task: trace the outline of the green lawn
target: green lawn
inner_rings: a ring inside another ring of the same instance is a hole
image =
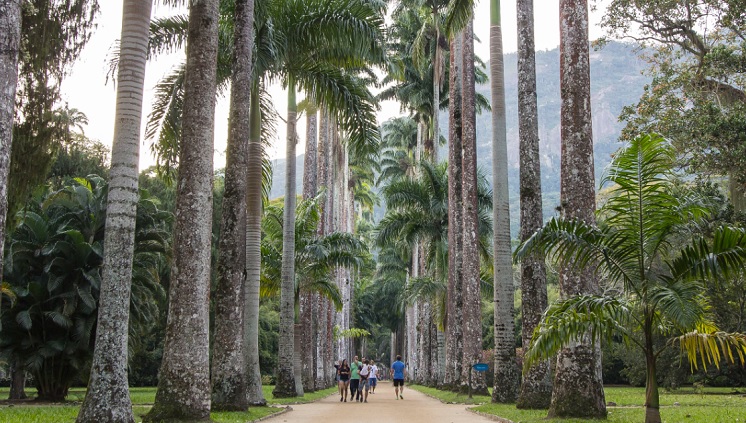
[[[704,392],[696,392],[691,388],[684,388],[671,392],[661,390],[661,415],[664,423],[694,422],[725,423],[746,422],[746,389],[735,390],[731,388],[705,388]],[[644,388],[620,387],[606,387],[606,400],[616,403],[616,407],[609,407],[608,423],[639,422],[644,421]],[[517,410],[513,405],[491,404],[488,397],[476,397],[475,401],[485,403],[472,409],[484,413],[499,416],[517,423],[586,423],[592,420],[574,419],[546,419],[546,410]],[[445,402],[465,403],[466,396],[415,385],[415,389],[436,397]]]
[[[0,423],[71,423],[75,421],[80,403],[83,399],[85,394],[85,388],[72,388],[65,403],[57,405],[37,405],[33,403],[11,406],[0,404]],[[265,407],[252,407],[248,412],[211,412],[211,418],[217,423],[245,423],[279,412],[281,408],[269,406]],[[263,389],[265,397],[270,405],[282,405],[312,402],[323,398],[337,391],[336,387],[308,394],[299,398],[273,399],[271,393],[274,386],[264,386]],[[130,393],[137,421],[140,421],[139,417],[148,412],[155,398],[155,388],[131,388]],[[0,399],[7,398],[9,389],[0,387]],[[36,392],[32,389],[28,389],[26,394],[33,398]]]

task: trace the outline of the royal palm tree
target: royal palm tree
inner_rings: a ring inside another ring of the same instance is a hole
[[[235,0],[234,23],[234,41],[233,72],[231,80],[231,95],[228,146],[226,154],[225,187],[222,209],[218,264],[218,279],[215,297],[215,339],[213,351],[211,374],[212,394],[212,408],[216,410],[247,410],[248,401],[244,345],[244,304],[243,291],[245,287],[244,277],[246,270],[246,196],[248,150],[250,130],[250,113],[252,80],[252,61],[254,30],[254,0]]]
[[[590,74],[587,0],[560,0],[560,72],[561,98],[561,140],[562,144],[560,201],[562,206],[560,213],[564,219],[578,219],[593,225],[595,208],[594,171],[590,87]],[[601,355],[600,346],[589,341],[564,348],[558,356],[549,415],[553,417],[606,417],[606,406],[601,376]],[[564,298],[596,292],[599,284],[590,274],[584,274],[571,267],[560,269],[560,295]]]
[[[293,289],[295,274],[294,264],[295,176],[296,115],[297,111],[296,90],[304,91],[314,104],[323,104],[337,119],[341,128],[347,131],[353,145],[362,146],[377,136],[370,93],[352,71],[362,69],[368,61],[381,62],[383,57],[381,42],[383,22],[382,11],[376,3],[361,0],[309,1],[294,0],[272,3],[275,27],[283,36],[280,56],[275,71],[281,78],[288,92],[287,141],[284,234],[279,358],[280,363],[274,395],[280,397],[302,395],[302,386],[296,383],[293,363],[294,351],[294,325]],[[337,19],[329,19],[333,14]]]
[[[116,115],[108,197],[104,265],[94,354],[90,381],[77,423],[104,421],[127,423],[134,422],[127,373],[127,341],[136,219],[138,196],[138,176],[140,132],[147,51],[141,48],[147,42],[152,0],[127,0],[123,6],[123,18],[118,75]]]
[[[1,7],[0,33],[4,34],[0,39],[0,239],[5,239],[6,218],[8,203],[8,178],[10,167],[10,161],[14,116],[15,98],[18,74],[18,57],[20,49],[21,31],[21,0],[13,0],[4,3]],[[0,246],[0,258],[4,256],[4,241]],[[2,263],[0,263],[0,276],[2,273]]]
[[[735,360],[736,355],[742,365],[746,359],[746,335],[721,333],[708,319],[707,300],[702,296],[706,284],[715,283],[719,277],[741,270],[746,258],[746,230],[727,227],[717,228],[711,241],[686,235],[688,226],[706,216],[703,200],[690,193],[676,191],[673,180],[676,158],[670,145],[659,135],[642,135],[616,155],[602,184],[611,184],[610,199],[597,211],[598,222],[596,226],[579,219],[554,218],[518,248],[516,255],[522,257],[539,250],[563,267],[571,266],[602,278],[609,286],[601,295],[583,294],[563,299],[549,307],[535,331],[525,358],[525,369],[539,360],[546,360],[562,349],[591,335],[595,343],[602,337],[621,336],[627,343],[642,349],[646,362],[646,423],[661,422],[655,360],[667,346],[678,343],[694,369],[699,355],[704,368],[710,363],[718,366],[721,359]],[[663,348],[659,348],[661,338],[669,340]]]
[[[538,125],[538,112],[536,88],[536,77],[533,0],[518,0],[517,5],[518,49],[518,95],[520,167],[520,237],[523,242],[542,226],[543,220]],[[544,258],[538,254],[522,259],[521,267],[522,347],[526,351],[534,330],[547,306],[546,271]],[[540,362],[523,375],[516,407],[521,408],[548,408],[551,400],[551,382],[548,362]]]
[[[192,420],[209,420],[210,406],[209,343],[209,305],[212,198],[214,115],[217,75],[218,43],[218,0],[191,2],[190,9],[183,110],[182,139],[174,231],[174,259],[170,286],[168,324],[159,374],[159,384],[154,405],[146,417],[147,422],[175,419]]]
[[[519,383],[519,376],[515,362],[513,306],[514,300],[513,272],[511,258],[510,215],[508,187],[508,165],[505,108],[505,92],[500,0],[491,0],[490,50],[491,85],[492,103],[492,137],[493,193],[493,218],[495,226],[493,231],[494,271],[494,338],[495,342],[494,355],[494,387],[492,395],[493,402],[515,402]]]

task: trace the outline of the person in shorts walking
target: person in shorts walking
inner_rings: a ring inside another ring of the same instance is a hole
[[[350,386],[350,401],[360,401],[362,397],[362,393],[359,388],[360,382],[360,377],[359,372],[362,365],[358,358],[358,356],[354,356],[353,360],[350,364],[351,371]]]
[[[391,366],[391,373],[395,390],[396,397],[403,400],[404,380],[407,373],[406,366],[401,360],[401,356],[397,354],[396,360]]]
[[[363,361],[363,365],[360,370],[359,374],[361,379],[359,388],[359,392],[362,392],[361,401],[367,403],[367,399],[369,392],[369,383],[370,369],[369,360],[364,358]]]
[[[369,370],[370,375],[368,381],[368,383],[370,387],[370,393],[373,394],[375,393],[375,389],[377,384],[378,367],[373,359],[371,359],[370,362],[370,372]]]
[[[350,375],[350,368],[347,362],[344,358],[339,366],[337,374],[339,382],[338,381],[338,386],[340,394],[340,402],[347,402],[347,390],[349,385]]]

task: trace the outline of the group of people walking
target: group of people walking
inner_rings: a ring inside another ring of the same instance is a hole
[[[362,402],[367,403],[369,394],[375,394],[380,369],[376,364],[374,360],[364,358],[361,362],[356,355],[353,360],[349,363],[344,359],[334,364],[337,371],[337,377],[340,396],[340,402],[347,402],[348,396],[348,387],[350,394],[350,401]],[[403,399],[404,381],[406,373],[406,366],[401,360],[401,356],[397,356],[397,361],[391,364],[391,375],[394,382],[395,392],[397,399]]]

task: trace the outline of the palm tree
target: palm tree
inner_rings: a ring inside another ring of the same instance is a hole
[[[549,308],[535,331],[526,355],[526,368],[538,360],[545,360],[567,346],[591,336],[596,343],[601,336],[617,335],[643,351],[646,359],[646,423],[660,423],[656,365],[657,356],[668,346],[678,342],[693,368],[697,367],[698,354],[705,369],[708,363],[718,366],[722,358],[734,361],[734,349],[743,365],[746,358],[746,335],[721,333],[708,319],[707,301],[702,295],[706,283],[741,269],[746,259],[746,230],[727,227],[716,229],[711,242],[693,237],[682,245],[673,239],[687,236],[687,227],[707,214],[700,199],[688,193],[675,191],[672,179],[676,159],[672,148],[659,135],[644,135],[634,139],[629,146],[616,155],[602,184],[612,183],[610,198],[598,211],[599,220],[597,226],[578,219],[554,218],[521,246],[515,255],[522,257],[534,251],[543,252],[564,267],[573,266],[586,273],[599,276],[609,283],[607,291],[601,295],[582,294],[561,300]],[[671,338],[664,348],[657,348],[660,338]]]
[[[543,221],[538,126],[538,113],[536,89],[536,74],[534,34],[533,0],[519,0],[517,4],[519,101],[520,195],[520,237],[523,242],[543,225]],[[522,347],[526,351],[533,332],[547,306],[546,272],[544,258],[538,254],[522,259],[521,266]],[[548,362],[541,362],[532,367],[523,377],[516,406],[520,408],[549,408],[552,389]]]
[[[515,401],[519,382],[519,377],[515,362],[513,306],[514,302],[513,270],[511,260],[510,215],[508,189],[508,168],[506,130],[504,73],[500,5],[500,0],[491,0],[490,55],[492,106],[492,149],[494,198],[493,219],[496,225],[493,232],[494,270],[494,338],[495,342],[494,367],[494,387],[492,395],[492,402],[511,403]]]
[[[562,154],[561,161],[561,216],[567,219],[579,219],[589,224],[593,224],[595,205],[594,174],[590,88],[590,77],[587,0],[560,0],[560,23],[561,129]],[[601,376],[601,353],[599,345],[582,342],[562,350],[557,359],[553,394],[548,415],[559,417],[606,417],[606,406]],[[598,288],[598,282],[589,274],[584,274],[570,267],[560,269],[560,295],[564,298],[595,292]]]
[[[0,39],[0,241],[5,239],[6,216],[8,211],[8,178],[10,167],[10,161],[14,116],[15,97],[18,74],[18,56],[20,48],[21,32],[21,0],[13,0],[3,3],[0,22],[0,33],[4,34]],[[0,258],[4,257],[4,242],[0,242]],[[2,265],[0,261],[0,275],[2,275]]]
[[[182,139],[174,231],[174,258],[169,300],[168,324],[159,376],[159,385],[154,405],[146,417],[147,422],[175,419],[208,420],[210,411],[209,342],[209,303],[213,168],[212,163],[218,41],[218,0],[207,0],[190,4],[188,46],[184,93]]]
[[[127,340],[136,219],[138,196],[138,175],[140,128],[147,52],[140,47],[148,41],[148,27],[152,4],[152,0],[127,0],[123,6],[123,19],[117,92],[117,105],[115,131],[112,153],[107,211],[104,265],[94,355],[89,386],[76,422],[95,422],[103,420],[126,423],[134,422],[127,375]]]
[[[339,66],[351,70],[361,69],[367,60],[382,61],[381,39],[383,21],[381,11],[376,4],[360,0],[310,1],[293,0],[273,3],[275,9],[272,13],[276,27],[283,36],[282,52],[276,69],[288,91],[287,141],[284,234],[279,358],[280,363],[274,395],[280,397],[295,396],[302,393],[302,386],[296,383],[292,364],[294,355],[293,312],[294,259],[295,195],[296,89],[304,90],[314,104],[322,104],[336,115],[343,129],[348,130],[353,144],[362,145],[375,136],[373,109],[370,101],[373,97],[352,73],[343,72]],[[328,19],[333,14],[337,19]]]
[[[252,61],[254,30],[254,0],[235,0],[233,76],[231,82],[231,100],[225,183],[221,220],[218,265],[218,280],[215,297],[215,339],[213,351],[211,375],[213,409],[227,411],[231,410],[242,411],[248,408],[248,402],[243,332],[244,305],[243,301],[244,277],[246,269],[246,195],[248,150],[250,127],[250,112],[252,79]]]

